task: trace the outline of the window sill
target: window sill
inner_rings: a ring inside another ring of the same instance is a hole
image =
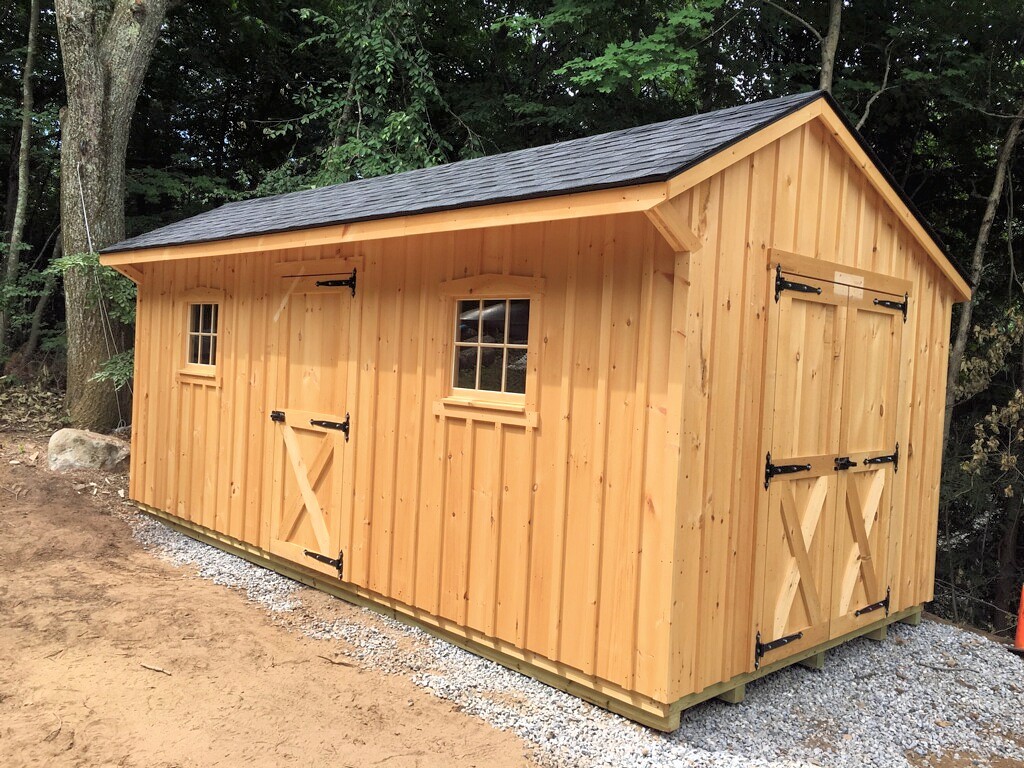
[[[537,429],[539,419],[536,411],[528,410],[525,402],[508,402],[461,396],[446,396],[435,401],[433,409],[434,415],[443,417],[517,425]]]
[[[177,371],[176,376],[178,382],[183,383],[216,387],[220,386],[220,378],[218,370],[211,366],[203,366],[187,365]]]

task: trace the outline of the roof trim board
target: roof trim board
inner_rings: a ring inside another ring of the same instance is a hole
[[[664,180],[485,204],[475,204],[420,213],[218,239],[103,252],[100,263],[119,269],[131,264],[268,251],[463,230],[633,212],[645,212],[675,251],[697,249],[700,242],[692,231],[680,232],[676,215],[663,215],[664,203],[810,121],[818,119],[864,173],[872,185],[952,285],[959,301],[969,299],[972,291],[961,268],[943,250],[936,235],[871,150],[843,116],[832,97],[818,91],[773,118],[770,122],[737,135],[684,165]]]
[[[109,253],[100,255],[100,263],[114,267],[170,260],[210,257],[308,247],[455,231],[634,212],[642,212],[668,199],[665,182],[624,187],[429,213],[206,242]]]
[[[955,289],[958,301],[968,301],[972,295],[972,290],[961,267],[946,254],[930,226],[901,190],[873,153],[857,135],[838,109],[834,108],[822,110],[820,118],[832,135],[863,172],[875,190],[888,204],[899,220],[912,234],[928,255]]]
[[[972,291],[962,268],[947,255],[938,241],[938,237],[871,150],[842,115],[836,103],[829,95],[779,120],[676,176],[668,182],[668,193],[672,198],[688,190],[814,119],[819,120],[866,176],[874,189],[886,202],[901,223],[908,228],[918,243],[954,287],[959,302],[970,299]]]

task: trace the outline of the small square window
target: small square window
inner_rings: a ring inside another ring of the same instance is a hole
[[[454,335],[455,349],[453,384],[455,388],[507,394],[525,394],[526,386],[527,354],[530,305],[529,299],[486,299],[482,300],[462,300],[458,302]]]
[[[192,365],[215,366],[217,354],[218,304],[214,303],[197,303],[189,305],[189,322],[187,352],[187,363]]]

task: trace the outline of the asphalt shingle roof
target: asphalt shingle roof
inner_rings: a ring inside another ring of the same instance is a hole
[[[126,240],[105,249],[104,253],[205,242],[550,196],[666,180],[824,95],[820,92],[810,92],[584,138],[391,175],[274,196],[235,202]]]

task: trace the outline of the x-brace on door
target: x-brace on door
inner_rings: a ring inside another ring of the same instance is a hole
[[[822,278],[820,267],[809,277],[775,264],[770,301],[765,396],[766,447],[759,560],[763,591],[754,645],[753,666],[795,654],[870,622],[888,610],[888,559],[893,475],[898,469],[897,425],[902,333],[907,298],[865,288],[863,274],[848,283]]]

